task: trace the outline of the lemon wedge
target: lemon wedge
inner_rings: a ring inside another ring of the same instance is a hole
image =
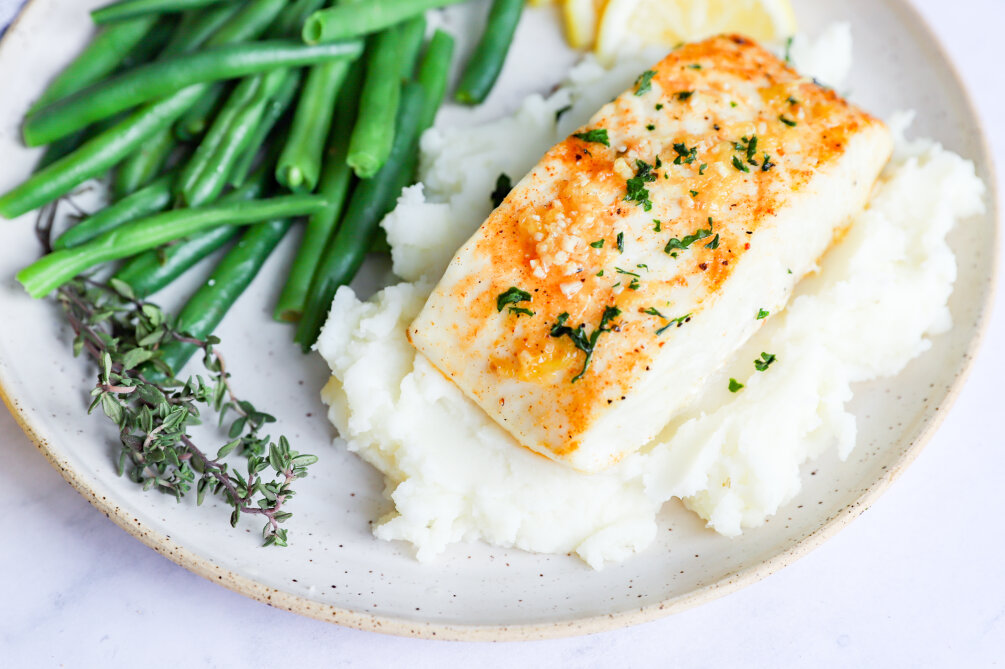
[[[789,0],[608,0],[599,17],[595,48],[598,57],[603,61],[610,61],[619,51],[650,45],[672,46],[680,42],[695,40],[722,33],[740,33],[761,41],[777,41],[796,33],[795,15]]]
[[[593,46],[597,31],[599,19],[608,0],[562,0],[562,9],[568,41],[575,48],[587,48]]]

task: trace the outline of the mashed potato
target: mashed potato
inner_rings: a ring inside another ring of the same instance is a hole
[[[659,507],[677,497],[718,532],[732,537],[765,521],[800,490],[799,465],[832,447],[845,459],[855,446],[856,418],[846,410],[852,383],[895,374],[929,346],[927,338],[951,327],[946,303],[956,276],[955,259],[944,238],[958,220],[981,212],[983,187],[972,164],[928,140],[905,141],[908,114],[890,121],[898,138],[896,154],[876,188],[869,206],[783,312],[773,316],[729,366],[714,377],[694,406],[643,449],[602,474],[582,475],[523,449],[410,346],[404,333],[453,254],[490,212],[489,194],[501,171],[517,178],[527,172],[547,149],[625,87],[659,55],[645,54],[606,70],[590,60],[572,70],[567,85],[548,98],[531,96],[513,116],[467,129],[432,130],[422,139],[422,183],[406,190],[385,222],[396,274],[405,281],[361,302],[350,288],[339,289],[317,348],[333,370],[322,396],[345,445],[383,473],[395,511],[374,526],[377,537],[412,542],[420,560],[429,560],[453,542],[476,540],[545,553],[576,553],[594,568],[627,558],[653,541]],[[850,62],[850,38],[845,27],[836,27],[814,44],[797,40],[792,53],[804,70],[836,86]],[[753,371],[750,361],[762,351],[773,351],[779,358],[766,374]],[[734,394],[726,389],[731,376],[746,386]]]

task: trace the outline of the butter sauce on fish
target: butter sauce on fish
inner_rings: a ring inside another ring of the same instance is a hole
[[[731,36],[685,45],[639,77],[634,87],[600,110],[585,127],[551,149],[458,252],[409,331],[410,341],[442,372],[525,447],[584,472],[600,471],[643,445],[686,406],[704,380],[728,359],[764,321],[757,315],[783,309],[797,281],[809,271],[852,216],[861,210],[893,146],[885,125],[799,74],[746,38]]]

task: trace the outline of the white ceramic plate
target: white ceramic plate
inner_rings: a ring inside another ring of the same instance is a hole
[[[847,463],[828,455],[805,469],[803,492],[764,526],[731,540],[704,529],[699,519],[671,502],[660,516],[662,532],[652,547],[623,564],[595,572],[573,557],[535,555],[478,544],[455,546],[433,564],[418,565],[407,546],[374,540],[369,523],[388,509],[377,473],[330,442],[333,436],[317,396],[327,371],[319,356],[302,356],[291,343],[291,330],[269,319],[281,272],[297,242],[288,238],[219,331],[240,393],[280,416],[280,428],[299,449],[322,456],[292,506],[290,549],[259,549],[259,525],[248,522],[231,531],[224,507],[196,509],[191,500],[178,504],[166,496],[142,493],[134,484],[115,475],[116,437],[105,419],[83,415],[94,373],[70,355],[69,334],[51,301],[31,301],[13,281],[14,272],[39,254],[30,216],[0,225],[0,381],[4,398],[25,430],[66,479],[99,509],[137,538],[193,572],[264,602],[323,620],[389,633],[436,638],[507,640],[587,633],[644,621],[706,601],[759,579],[811,550],[863,511],[917,454],[957,394],[986,322],[986,308],[993,283],[996,216],[993,200],[987,215],[964,225],[950,237],[959,262],[959,278],[950,304],[956,325],[898,377],[858,386],[852,406],[859,420],[858,446]],[[803,0],[796,5],[802,28],[812,34],[834,19],[851,21],[856,44],[852,97],[879,116],[904,107],[920,111],[913,132],[934,137],[977,163],[979,175],[993,185],[988,151],[965,91],[921,19],[901,0]],[[19,146],[19,119],[46,82],[85,43],[90,31],[86,13],[98,0],[34,0],[0,43],[0,190],[8,189],[29,173],[37,154]],[[529,92],[549,90],[576,58],[563,45],[550,9],[527,12],[504,76],[483,115],[501,113]],[[460,16],[459,29],[476,35],[485,3]],[[200,282],[209,268],[203,265],[186,278],[190,286]],[[371,280],[387,268],[369,267]],[[456,112],[440,118],[458,122]]]

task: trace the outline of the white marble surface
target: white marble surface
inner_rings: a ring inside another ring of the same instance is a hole
[[[442,643],[393,638],[341,628],[278,611],[204,581],[141,545],[96,511],[52,470],[5,411],[0,410],[0,506],[6,513],[5,538],[0,545],[0,667],[260,666],[265,657],[287,666],[385,667],[397,663],[416,668],[464,666],[476,661],[481,667],[626,667],[630,666],[745,667],[986,667],[1005,662],[1005,521],[1004,449],[996,422],[1002,411],[1001,386],[1005,371],[1005,291],[1000,291],[990,334],[966,389],[939,432],[914,465],[871,510],[811,555],[757,585],[691,611],[635,628],[583,638],[519,644]],[[1005,156],[1005,81],[999,44],[1005,20],[1005,0],[913,0],[938,31],[971,88],[998,156]],[[0,26],[12,15],[16,0],[0,0]]]

